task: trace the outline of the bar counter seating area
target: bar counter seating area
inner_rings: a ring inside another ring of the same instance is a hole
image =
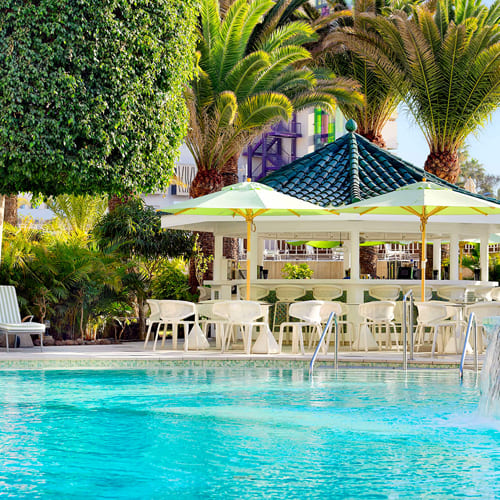
[[[335,141],[273,172],[256,183],[243,183],[203,197],[173,205],[162,214],[162,227],[212,233],[214,237],[213,276],[203,282],[204,301],[194,306],[184,329],[191,331],[184,349],[208,348],[207,335],[215,336],[215,346],[222,351],[238,348],[247,353],[300,353],[315,348],[331,312],[335,313],[338,325],[338,348],[357,351],[379,350],[396,351],[403,349],[403,299],[411,289],[415,305],[415,332],[411,348],[432,355],[462,351],[466,317],[474,310],[479,324],[484,317],[500,315],[500,294],[497,282],[489,280],[489,242],[500,230],[500,205],[494,200],[468,192],[398,158],[356,134],[356,124],[350,120],[346,125],[347,133]],[[317,265],[313,279],[286,279],[280,275],[275,242],[299,241],[333,242],[342,246],[342,252]],[[363,279],[360,263],[361,246],[367,243],[421,242],[420,266],[401,267],[401,263],[393,263],[376,273],[383,279]],[[479,269],[466,280],[461,273],[461,242],[479,242]],[[174,321],[160,314],[160,328],[151,327],[157,349],[160,338],[164,346],[165,332],[173,331],[172,347],[176,348],[178,323],[186,320],[187,315]],[[238,263],[230,264],[223,256],[223,237],[237,238],[245,251]],[[323,352],[330,349],[335,335],[327,334]],[[485,348],[481,337],[477,350]],[[262,204],[251,203],[257,197]]]
[[[312,353],[317,346],[331,313],[335,312],[336,322],[331,323],[320,351],[324,354],[331,353],[335,345],[335,328],[338,329],[338,351],[366,351],[379,350],[400,352],[403,347],[403,297],[410,289],[416,295],[413,343],[412,347],[416,353],[433,357],[440,354],[458,354],[462,351],[467,317],[474,311],[479,326],[477,347],[480,354],[486,346],[481,321],[489,316],[500,316],[500,288],[494,283],[430,281],[426,289],[427,301],[418,300],[418,282],[407,280],[259,280],[251,289],[251,300],[244,300],[245,286],[242,280],[235,280],[237,293],[232,299],[210,299],[195,303],[165,300],[150,300],[151,315],[148,321],[148,334],[144,345],[145,349],[181,349],[188,350],[215,349],[225,352],[231,350],[252,354],[299,354]],[[179,334],[190,332],[185,341],[179,342]],[[355,302],[348,297],[357,296],[362,298]],[[171,343],[165,343],[171,335]]]

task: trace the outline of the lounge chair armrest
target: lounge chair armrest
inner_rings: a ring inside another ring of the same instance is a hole
[[[31,322],[32,322],[32,321],[34,317],[34,315],[29,315],[25,317],[20,321],[24,322],[28,321]]]

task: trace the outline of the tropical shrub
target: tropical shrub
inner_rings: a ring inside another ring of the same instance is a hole
[[[174,260],[174,261],[165,263],[161,271],[152,283],[153,297],[156,299],[162,299],[183,300],[192,301],[196,300],[196,295],[191,294],[189,288],[190,290],[188,275],[184,272],[185,264],[183,261],[179,262]]]
[[[181,257],[189,258],[193,253],[194,239],[191,233],[183,231],[167,230],[161,228],[161,219],[158,213],[152,208],[145,205],[141,198],[132,198],[104,216],[95,227],[93,233],[99,248],[103,251],[111,251],[119,257],[126,270],[122,278],[123,285],[135,303],[141,336],[145,331],[145,312],[146,300],[152,296],[152,286],[153,280],[170,258]]]
[[[313,275],[313,271],[306,262],[298,265],[290,264],[292,263],[288,263],[283,266],[281,273],[283,278],[288,279],[311,279]]]
[[[95,244],[87,242],[86,239],[71,238],[65,233],[56,234],[28,227],[15,228],[6,225],[3,249],[4,257],[0,266],[0,282],[14,285],[18,293],[20,304],[24,313],[34,315],[39,322],[51,321],[51,332],[62,337],[69,336],[73,338],[84,335],[88,321],[96,304],[101,302],[101,296],[106,290],[117,291],[121,288],[121,262],[112,254],[106,254],[100,251]]]

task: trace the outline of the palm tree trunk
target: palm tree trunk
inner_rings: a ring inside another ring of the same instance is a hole
[[[5,222],[13,226],[17,226],[18,220],[18,207],[17,203],[18,203],[17,195],[10,195],[5,197],[4,222]]]
[[[233,155],[224,166],[221,170],[222,180],[224,186],[227,186],[235,184],[238,182],[238,161],[239,155]]]
[[[199,168],[196,175],[191,184],[190,189],[190,197],[195,198],[218,191],[223,187],[223,182],[222,175],[216,170],[210,170]]]
[[[111,195],[108,201],[108,208],[109,212],[112,212],[119,206],[126,203],[130,200],[131,197],[127,195],[120,196],[116,195]]]
[[[365,138],[379,147],[383,149],[386,149],[387,147],[386,143],[380,131],[374,130],[363,130],[359,129],[359,124],[358,127],[358,133]]]
[[[223,187],[223,182],[221,174],[216,170],[210,170],[199,168],[190,188],[190,197],[195,198],[218,191]],[[214,237],[212,233],[200,232],[198,241],[202,252],[207,256],[214,255]],[[189,271],[189,283],[191,293],[196,293],[198,286],[203,284],[197,282],[194,263],[194,259],[191,259]],[[212,263],[209,263],[208,270],[204,275],[204,279],[213,279],[213,270]]]
[[[361,246],[359,255],[360,261],[360,274],[369,274],[372,278],[377,276],[377,246]]]
[[[431,152],[427,158],[424,167],[425,171],[429,172],[451,183],[456,183],[457,180],[460,173],[460,169],[458,153],[455,151],[440,151],[438,152]]]
[[[213,233],[203,232],[198,232],[198,243],[202,252],[206,256],[214,256],[214,251],[215,241]],[[203,284],[198,282],[196,275],[195,268],[194,259],[191,259],[190,263],[189,272],[189,284],[191,293],[197,293],[197,287]],[[213,261],[208,262],[208,268],[206,272],[203,277],[203,280],[208,280],[213,279]]]
[[[224,166],[221,172],[223,184],[224,186],[228,186],[234,184],[238,182],[238,155],[233,155],[229,160]],[[234,260],[237,260],[238,256],[238,240],[235,238],[224,238],[223,243],[223,253],[226,258]]]

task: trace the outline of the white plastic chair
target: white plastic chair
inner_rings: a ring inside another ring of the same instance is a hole
[[[163,326],[163,337],[161,346],[163,349],[167,334],[167,326],[172,325],[172,346],[174,350],[177,349],[178,326],[183,324],[185,337],[184,344],[184,351],[187,351],[189,347],[188,345],[189,341],[188,330],[189,325],[197,325],[197,318],[196,305],[193,303],[185,301],[173,300],[157,300],[160,312],[160,321]],[[159,327],[156,333],[153,348],[155,352],[158,339],[161,334],[161,330]],[[190,317],[195,316],[194,321],[186,321],[186,318]]]
[[[420,281],[415,281],[415,285],[411,286],[407,286],[403,287],[403,295],[404,295],[410,290],[412,290],[413,294],[414,301],[418,301],[419,302],[422,300],[421,295],[421,285]],[[432,298],[432,289],[428,286],[426,286],[425,291],[425,301],[430,301]]]
[[[6,344],[6,350],[9,351],[9,334],[15,334],[16,336],[25,335],[38,335],[40,338],[40,350],[43,351],[43,338],[46,328],[44,324],[31,321],[31,316],[29,321],[22,322],[16,292],[14,286],[0,286],[0,334],[5,334]]]
[[[299,298],[305,295],[306,291],[302,286],[294,285],[280,285],[275,288],[275,290],[277,301],[274,305],[273,330],[275,331],[279,328],[279,324],[276,324],[278,310],[280,306],[285,306],[285,321],[289,321],[289,305]]]
[[[214,314],[224,318],[225,322],[224,334],[221,342],[222,348],[222,352],[229,347],[231,340],[235,335],[235,328],[240,327],[243,342],[243,346],[246,353],[250,355],[253,329],[257,327],[264,328],[265,337],[263,342],[267,344],[267,352],[276,351],[275,346],[269,337],[268,326],[266,322],[257,320],[263,317],[263,312],[259,303],[254,301],[249,301],[237,300],[233,301],[219,302],[214,304]]]
[[[353,327],[353,323],[341,319],[344,314],[342,303],[338,302],[327,301],[323,305],[320,310],[321,322],[322,330],[327,322],[332,312],[336,314],[337,320],[337,327],[345,326],[346,330],[344,334],[349,336],[349,343],[352,347],[353,337],[352,333]],[[326,336],[326,343],[328,347],[330,344],[330,340],[332,329],[334,324],[333,322]],[[339,340],[340,338],[341,331],[339,331]]]
[[[467,288],[458,286],[445,286],[441,287],[436,287],[436,292],[439,297],[451,302],[455,302],[462,303],[466,301]]]
[[[494,301],[500,301],[500,287],[495,287],[491,292],[491,300]]]
[[[289,313],[290,317],[298,319],[298,322],[285,322],[281,323],[278,344],[281,351],[285,329],[292,329],[292,353],[297,353],[299,345],[303,355],[304,353],[304,348],[303,327],[310,327],[312,329],[309,346],[310,348],[314,336],[320,339],[322,331],[321,326],[321,309],[325,301],[312,300],[292,303],[289,308]],[[328,352],[326,341],[322,347],[324,353]]]
[[[477,342],[478,352],[482,352],[484,349],[485,341],[484,343],[485,333],[483,323],[485,319],[491,317],[496,316],[500,316],[500,302],[486,302],[482,303],[478,303],[470,305],[465,308],[465,319],[468,319],[470,313],[474,312],[476,319],[478,332],[478,338]],[[472,339],[470,341],[472,344]]]
[[[415,344],[418,351],[420,346],[424,345],[426,329],[430,329],[430,334],[432,337],[432,343],[431,356],[434,357],[437,343],[438,347],[438,351],[443,351],[445,343],[445,330],[448,328],[456,328],[457,322],[449,319],[455,312],[449,307],[447,307],[445,302],[435,301],[427,302],[415,302],[418,312]]]
[[[155,299],[148,299],[147,303],[150,309],[150,314],[148,318],[146,318],[146,324],[148,328],[147,331],[144,343],[144,349],[146,349],[150,336],[153,325],[157,323],[157,331],[161,325],[160,313],[159,300]]]
[[[269,288],[264,286],[258,285],[253,285],[252,283],[250,290],[250,299],[248,300],[254,301],[258,301],[266,297],[269,293]],[[239,285],[238,288],[239,295],[241,299],[246,299],[246,286],[242,285]]]
[[[352,321],[346,321],[341,318],[347,314],[342,303],[343,302],[325,302],[321,307],[321,324],[323,328],[330,316],[330,313],[334,312],[337,317],[337,325],[344,328],[339,330],[339,339],[342,334],[345,342],[346,336],[348,339],[349,345],[351,348],[354,341],[354,326]],[[329,346],[330,342],[331,328],[330,330],[327,341]]]
[[[341,297],[343,294],[343,290],[341,287],[330,285],[319,285],[312,287],[312,293],[315,300],[328,301],[332,301],[337,298]]]
[[[359,334],[360,338],[358,342],[359,348],[363,342],[367,352],[368,348],[368,342],[366,338],[362,343],[361,338],[364,333],[363,327],[368,328],[376,338],[379,350],[381,350],[382,344],[382,329],[385,329],[386,337],[386,347],[391,350],[392,344],[391,329],[393,334],[397,349],[399,351],[399,342],[397,337],[396,326],[394,320],[394,313],[396,302],[392,301],[375,301],[364,303],[359,305],[359,315],[363,318],[363,322],[360,326]]]
[[[475,299],[479,300],[480,301],[488,301],[486,302],[492,301],[492,295],[493,291],[497,288],[493,287],[485,286],[482,286],[478,287],[474,287],[473,290]]]
[[[400,296],[402,290],[400,286],[386,285],[379,285],[381,286],[376,286],[369,289],[368,292],[370,296],[378,300],[387,301],[396,301]]]
[[[401,295],[402,289],[400,286],[392,285],[379,285],[381,286],[376,286],[369,289],[368,292],[370,296],[378,300],[387,301],[397,301],[396,304],[394,312],[394,321],[397,328],[401,328],[403,317],[403,307],[402,301],[398,301],[398,300]]]
[[[208,327],[212,326],[215,331],[216,347],[221,349],[224,336],[224,330],[226,322],[225,317],[219,315],[214,312],[215,304],[219,302],[225,302],[227,301],[216,300],[212,300],[196,304],[198,316],[198,322],[206,339],[208,331]]]

